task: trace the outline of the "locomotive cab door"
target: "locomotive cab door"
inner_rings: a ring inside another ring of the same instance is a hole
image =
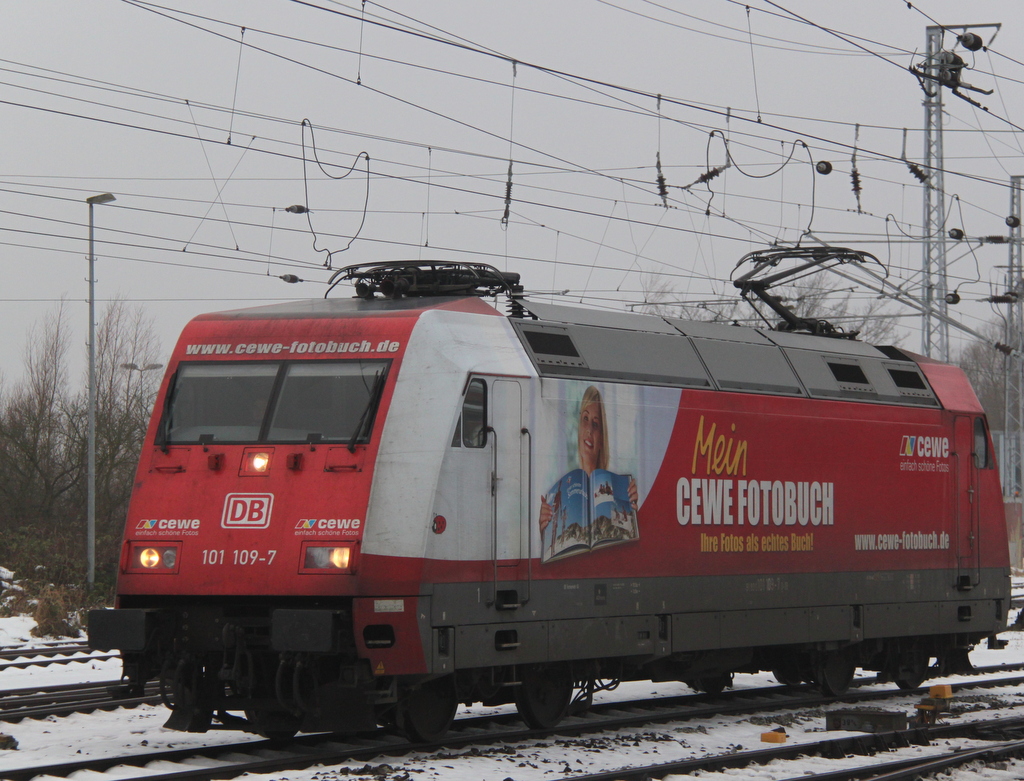
[[[502,378],[493,380],[491,389],[492,411],[490,422],[493,456],[492,495],[492,552],[494,572],[494,604],[499,609],[516,609],[529,596],[518,583],[524,547],[524,531],[528,522],[527,473],[528,435],[524,433],[523,412],[523,388],[519,380]]]
[[[957,561],[957,589],[968,590],[980,582],[980,542],[978,538],[979,510],[980,495],[978,491],[978,468],[974,454],[974,422],[971,417],[957,416],[954,420],[954,450],[953,457],[955,501],[955,542]]]

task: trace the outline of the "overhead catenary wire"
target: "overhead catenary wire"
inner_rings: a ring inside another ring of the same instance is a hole
[[[762,122],[759,92],[758,88],[756,62],[754,57],[753,34],[751,24],[751,10],[748,5],[746,8],[746,15],[750,50],[751,70],[756,109],[756,119],[758,123]]]
[[[394,177],[395,181],[403,180],[413,183],[423,183],[421,182],[417,182],[417,173],[412,169],[400,170],[400,155],[396,155],[394,156],[397,166],[389,171],[390,174],[398,173],[400,177]],[[325,134],[324,138],[329,142],[323,146],[326,147],[333,146],[336,150],[334,154],[339,157],[344,154],[344,148],[347,144],[343,141],[339,146],[338,142],[340,137],[330,138]],[[462,179],[460,183],[469,185],[468,189],[477,190],[481,188],[478,185],[482,178],[480,179]],[[786,196],[794,197],[796,193],[796,198],[787,199],[795,203],[806,202],[806,198],[801,198],[803,192],[787,191]],[[563,222],[559,226],[559,217],[555,214],[549,214],[545,216],[552,218],[548,221],[552,221],[556,226],[563,227],[569,223]],[[463,146],[463,149],[459,150],[458,154],[467,153],[473,153],[474,149],[470,148],[474,144],[453,144]],[[740,149],[742,148],[741,143],[737,143],[734,149],[738,158],[743,159],[751,157],[751,156],[741,153]],[[595,206],[596,201],[588,201],[586,207],[593,212],[600,211],[600,207]],[[383,213],[380,209],[381,205],[379,204],[375,204],[371,212],[372,214]],[[327,211],[326,205],[321,205],[318,210],[317,214],[325,214]],[[862,164],[865,168],[869,166],[867,162],[870,158],[866,155],[864,155]],[[490,172],[483,170],[487,166],[480,166],[480,172],[485,178]],[[518,162],[516,171],[517,181],[517,188],[520,183],[520,172],[518,169]],[[749,197],[749,194],[738,192],[736,198],[744,198]],[[537,217],[540,215],[536,212],[527,212],[525,216]],[[332,158],[330,152],[325,158],[325,162],[332,160],[336,160],[339,158]],[[554,209],[555,208],[554,204],[550,203],[545,205],[541,208],[549,209],[548,208]],[[543,198],[535,199],[535,201],[553,201],[556,199]],[[339,212],[347,212],[351,218],[352,213],[358,213],[351,210],[339,210]],[[882,167],[878,166],[874,169],[874,173],[882,173]],[[740,217],[740,222],[745,215],[739,212],[735,212],[735,216]],[[376,238],[386,237],[382,231],[378,231]],[[700,237],[700,231],[698,230],[691,233],[694,237]],[[444,178],[444,174],[438,171],[435,175],[440,179]],[[459,245],[463,251],[468,250],[468,244]],[[628,219],[624,221],[625,226],[634,224]],[[761,168],[755,168],[754,171],[763,171],[768,169],[763,167]],[[464,174],[458,172],[453,172],[452,176],[460,176]],[[534,258],[533,260],[540,262],[544,262],[544,258]],[[648,187],[647,191],[649,194],[649,176],[645,179]],[[233,217],[233,212],[227,199],[224,199],[225,203],[228,203],[228,207],[231,211]],[[528,173],[522,174],[523,178],[529,176],[533,172],[526,172]],[[377,157],[375,155],[375,168],[379,163]],[[591,293],[597,293],[597,288],[591,288]],[[335,172],[339,169],[331,168],[329,163],[329,170]],[[452,182],[459,182],[459,179],[448,179]],[[870,231],[865,229],[864,233],[865,238]],[[215,124],[227,125],[227,121],[220,123],[212,123]],[[548,171],[540,173],[545,176],[549,175]],[[428,193],[434,188],[428,185]],[[629,201],[637,201],[636,197],[632,197]],[[622,250],[623,242],[617,242]],[[758,161],[759,165],[764,165],[764,161]],[[617,258],[615,262],[610,265],[617,265],[618,263]],[[494,220],[495,216],[493,211],[491,219]],[[513,220],[517,215],[513,211]],[[868,177],[865,175],[865,181],[869,181]],[[400,213],[400,210],[394,210],[395,213]],[[427,167],[428,171],[431,170],[429,164]],[[397,250],[399,246],[395,245],[395,249]],[[674,114],[680,114],[677,112],[671,112]],[[865,228],[869,224],[865,222]],[[242,116],[240,113],[235,116]],[[376,200],[376,190],[375,192],[375,202]],[[265,248],[265,244],[260,246]],[[354,153],[355,149],[350,150]],[[697,212],[694,211],[691,213],[695,214]],[[552,166],[551,170],[553,171],[554,167]],[[316,140],[324,140],[319,138]],[[446,160],[443,162],[451,162]],[[622,177],[626,179],[630,177]],[[609,300],[613,305],[613,301]],[[648,165],[647,170],[650,170]],[[428,179],[431,178],[428,174]],[[811,181],[814,181],[813,176]],[[591,193],[588,193],[589,198]],[[689,254],[688,249],[686,254]],[[206,133],[204,130],[204,136]],[[606,260],[604,257],[602,260]],[[556,227],[553,232],[557,229]],[[251,243],[249,246],[252,247]],[[777,140],[775,142],[777,145]],[[867,173],[865,169],[865,174]],[[283,203],[288,203],[287,201]]]
[[[223,24],[229,24],[227,23],[220,23]],[[203,17],[206,18],[210,18],[208,17]]]
[[[512,77],[510,89],[509,129],[508,134],[509,155],[507,177],[505,188],[504,207],[504,212],[499,222],[502,228],[506,233],[506,244],[507,242],[507,231],[513,184],[513,167],[514,145],[513,141],[515,117],[515,100],[517,65],[514,60],[511,64],[512,68]]]
[[[234,255],[190,249],[187,254],[192,256],[231,261],[261,264],[266,262],[266,255],[256,251]],[[10,226],[5,232],[67,240],[77,243],[79,237],[72,234],[58,234],[53,232],[29,230]],[[104,239],[99,244],[135,249],[165,251],[169,247],[132,241]],[[592,270],[619,270],[614,266],[597,265],[595,256],[595,262],[587,263],[562,259],[559,265]],[[466,250],[456,247],[443,246],[435,248],[443,252],[484,256],[503,257],[501,253],[476,250]],[[172,243],[174,239],[161,237],[113,228],[104,228],[106,233],[158,240]],[[41,217],[37,215],[0,210],[0,214],[11,216],[40,220],[77,227],[77,223]],[[374,237],[364,237],[366,242],[381,243],[410,248],[418,246],[414,243]],[[178,262],[154,261],[126,256],[121,256],[117,259],[162,265],[176,265],[199,268]],[[279,265],[309,267],[307,263],[277,256],[273,261]],[[517,255],[510,258],[518,261],[551,262],[545,258]],[[688,277],[693,275],[677,272],[665,272],[666,276]],[[263,271],[245,272],[264,277]],[[221,249],[213,245],[209,245],[208,249]],[[118,210],[131,208],[119,205]],[[212,269],[219,271],[230,271],[230,269]],[[620,250],[625,254],[631,254],[625,250]],[[175,250],[176,255],[182,254]]]
[[[514,61],[519,64],[552,75],[573,80],[582,83],[597,87],[612,89],[620,93],[649,98],[654,97],[650,92],[615,84],[600,80],[569,73],[556,69],[522,61],[505,55],[460,42],[455,42],[416,31],[398,28],[381,22],[373,22],[382,27],[429,40],[487,56],[494,57],[510,62]],[[673,98],[665,97],[666,101],[683,107],[687,107],[700,111],[706,111],[721,115],[725,112],[721,109],[713,109],[695,104],[691,102]],[[353,19],[358,18],[354,15],[335,9],[326,8],[305,0],[290,0],[294,3],[319,10]],[[158,5],[140,0],[121,0],[124,2],[149,9],[159,9],[170,10]],[[837,36],[841,39],[847,40],[842,34],[819,25],[794,14],[794,17]],[[826,142],[826,140],[819,137],[802,134],[806,138],[817,141]],[[866,51],[871,51],[862,45],[855,42],[851,44]],[[885,61],[902,69],[899,64],[881,57]],[[771,125],[772,129],[783,130],[787,129],[779,126]],[[223,37],[221,34],[198,27],[208,32]],[[777,3],[768,2],[772,6],[782,9]],[[208,19],[195,14],[187,14],[191,16]],[[460,121],[449,117],[453,121],[464,124]],[[271,52],[267,52],[275,56],[282,56]],[[392,95],[392,99],[403,100]],[[262,52],[268,50],[257,47]],[[344,78],[334,74],[336,78]],[[488,131],[482,131],[492,136]],[[755,118],[749,121],[756,122]],[[224,21],[219,23],[226,24]],[[185,23],[194,26],[190,23]]]
[[[949,170],[949,173],[954,174],[964,175],[964,172],[958,172],[953,170]],[[145,128],[141,128],[139,129],[143,129]]]
[[[626,224],[633,224],[632,220],[628,220],[627,219]],[[813,178],[812,179],[813,181]],[[369,179],[368,180],[369,182]]]
[[[354,242],[359,236],[364,226],[369,205],[370,187],[370,158],[367,152],[361,151],[357,154],[350,168],[344,174],[334,175],[327,171],[321,162],[317,152],[313,124],[307,119],[303,119],[301,123],[301,131],[303,155],[303,184],[307,222],[312,236],[312,245],[315,252],[325,253],[324,268],[331,269],[334,254],[349,250]],[[313,226],[309,199],[308,180],[306,170],[306,158],[305,131],[308,126],[310,135],[310,146],[314,160],[321,172],[331,180],[338,181],[345,179],[352,174],[361,159],[365,160],[366,172],[366,182],[363,208],[359,224],[356,230],[351,236],[345,246],[337,250],[331,250],[317,246],[317,233]]]
[[[231,116],[231,121],[228,128],[227,143],[231,144],[232,137],[231,133],[233,126],[235,108],[237,101],[238,87],[240,79],[241,71],[242,56],[244,49],[243,43],[245,31],[245,27],[240,27],[238,59],[236,65],[236,70],[234,86],[232,97]]]
[[[598,3],[628,14],[641,17],[657,23],[688,32],[697,33],[722,40],[748,45],[747,30],[721,23],[651,0],[641,0],[644,4],[677,16],[682,16],[705,26],[705,28],[679,24],[632,9],[606,0],[593,0]],[[751,37],[757,41],[752,45],[766,49],[829,56],[851,56],[851,50],[825,46],[808,42],[795,42],[790,39],[756,33]],[[719,33],[708,32],[707,27],[726,30],[736,33],[735,37]],[[910,52],[894,47],[893,54],[909,54]],[[772,15],[781,18],[789,19],[789,17],[777,13]],[[744,4],[744,10],[751,10],[750,4]],[[763,14],[769,13],[761,9],[752,9]],[[858,39],[868,43],[879,44],[865,39]],[[859,37],[850,35],[855,39]]]

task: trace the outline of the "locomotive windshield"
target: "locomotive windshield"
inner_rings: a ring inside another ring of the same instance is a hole
[[[386,361],[345,361],[341,362],[266,363],[183,363],[178,370],[161,427],[162,441],[168,444],[217,442],[228,443],[276,443],[328,441],[355,443],[367,441],[387,367]]]

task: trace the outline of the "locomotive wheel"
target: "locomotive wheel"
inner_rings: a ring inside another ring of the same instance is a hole
[[[298,731],[299,721],[297,717],[283,710],[246,710],[245,713],[248,720],[256,729],[261,736],[273,741],[287,741],[294,737]]]
[[[823,693],[830,696],[838,696],[844,694],[849,688],[853,680],[856,668],[854,661],[849,655],[841,651],[833,651],[824,653],[818,661],[815,672],[816,679]]]
[[[799,667],[794,663],[772,669],[772,674],[779,683],[786,686],[800,686],[803,682],[803,678],[799,671]]]
[[[454,679],[451,675],[429,681],[410,691],[398,703],[395,714],[396,724],[411,741],[428,743],[440,740],[448,731],[453,720],[459,703]]]
[[[522,669],[520,686],[516,688],[515,702],[520,715],[529,728],[544,730],[550,729],[557,725],[566,714],[574,689],[574,680],[568,665],[562,664],[524,666]]]
[[[897,669],[893,676],[893,680],[901,690],[911,690],[920,687],[929,674],[929,657],[914,653],[901,656]]]
[[[733,678],[731,674],[721,674],[699,678],[695,682],[697,690],[714,696],[722,693],[724,689],[732,685]]]

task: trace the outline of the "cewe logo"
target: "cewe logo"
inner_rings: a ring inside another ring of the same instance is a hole
[[[222,528],[269,528],[274,494],[231,493],[226,496],[221,524]]]
[[[328,530],[358,530],[361,526],[361,519],[314,519],[300,519],[295,527],[295,531],[303,531],[315,529]]]
[[[177,530],[181,531],[198,530],[201,525],[200,519],[142,519],[135,528],[138,530],[149,530],[156,529],[173,531]]]
[[[899,454],[901,456],[913,456],[916,437],[904,435],[901,442]]]
[[[915,436],[903,435],[900,447],[900,456],[914,456],[924,458],[946,459],[950,457],[950,442],[948,437],[930,436]]]

